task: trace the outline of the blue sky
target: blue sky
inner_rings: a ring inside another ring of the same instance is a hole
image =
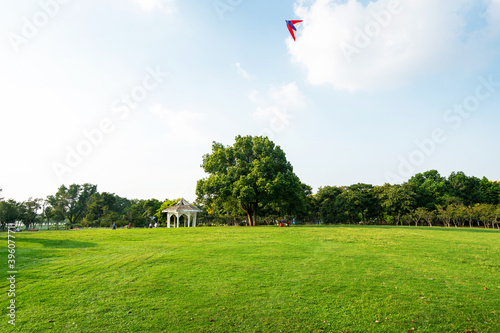
[[[130,198],[186,198],[194,201],[196,181],[205,176],[200,166],[203,154],[210,153],[212,141],[233,144],[235,135],[267,135],[284,150],[298,177],[315,189],[327,185],[348,185],[361,182],[377,185],[403,182],[416,173],[436,168],[445,177],[455,171],[499,181],[500,103],[500,1],[432,0],[339,1],[329,0],[266,1],[232,0],[114,0],[105,2],[68,0],[8,1],[0,3],[0,93],[0,140],[1,144],[0,185],[2,196],[19,200],[53,194],[61,184],[91,182],[106,191]],[[294,43],[286,28],[285,19],[303,19]]]

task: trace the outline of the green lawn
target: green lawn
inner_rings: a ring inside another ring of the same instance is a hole
[[[2,316],[0,331],[41,332],[45,331],[84,332],[402,332],[500,332],[500,232],[491,230],[400,227],[286,227],[240,227],[118,230],[87,230],[24,232],[16,234],[17,277],[16,286],[16,328],[7,323],[8,289],[6,281],[0,285]],[[0,254],[2,282],[7,280],[7,250],[6,233],[2,233]]]

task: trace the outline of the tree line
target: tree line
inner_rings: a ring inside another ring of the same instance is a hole
[[[21,203],[11,199],[0,198],[0,220],[1,228],[5,230],[6,224],[20,222],[29,229],[38,226],[50,226],[56,229],[63,227],[67,229],[74,227],[110,227],[114,222],[118,226],[124,226],[129,224],[134,227],[144,227],[152,223],[166,223],[166,215],[160,212],[175,203],[179,200],[168,200],[160,201],[156,199],[142,200],[124,198],[112,193],[97,191],[97,185],[87,184],[73,184],[68,187],[64,185],[60,186],[56,193],[45,198],[31,198]]]
[[[299,224],[318,223],[331,224],[399,225],[418,226],[473,227],[500,228],[500,181],[491,181],[486,178],[468,177],[462,172],[453,172],[448,178],[442,177],[435,169],[417,174],[404,184],[375,186],[361,183],[348,186],[321,186],[315,195],[311,194],[310,188],[305,185],[304,202],[293,209],[274,209],[268,206],[263,206],[257,224],[276,224],[280,220],[294,220]],[[210,200],[205,218],[218,225],[231,224],[248,224],[241,221],[245,219],[245,212],[229,201]]]
[[[233,146],[225,146],[214,141],[211,153],[204,156],[202,167],[209,176],[198,181],[196,191],[199,202],[203,204],[207,213],[206,218],[211,220],[216,224],[245,224],[249,225],[277,223],[278,220],[294,219],[299,223],[321,222],[328,224],[369,224],[471,226],[499,227],[498,220],[500,212],[500,183],[491,181],[486,178],[469,177],[462,172],[454,172],[447,178],[443,177],[435,170],[417,174],[404,184],[376,186],[360,183],[348,186],[322,186],[313,196],[311,187],[301,182],[294,172],[283,151],[266,137],[237,136]]]
[[[223,197],[219,196],[195,203],[204,211],[198,217],[199,225],[263,225],[274,224],[283,219],[294,220],[298,223],[352,224],[384,224],[395,225],[500,228],[500,182],[466,175],[462,172],[453,172],[448,178],[441,176],[436,169],[414,175],[408,182],[401,184],[376,186],[360,183],[348,186],[322,186],[314,195],[310,186],[300,183],[292,202],[287,203],[272,200],[258,206],[258,215],[252,216],[252,224],[248,223],[247,213],[233,196]],[[29,229],[37,226],[50,225],[56,229],[75,227],[110,227],[114,222],[119,226],[145,227],[156,222],[161,226],[166,225],[166,214],[160,213],[180,199],[160,201],[156,199],[142,200],[124,198],[112,193],[97,191],[97,186],[90,184],[73,184],[68,187],[61,185],[56,193],[43,199],[39,198],[19,202],[9,199],[0,198],[0,221],[2,230],[7,223],[21,222]]]
[[[345,187],[321,187],[314,199],[315,213],[326,223],[361,223],[366,224],[423,225],[431,226],[438,225],[449,227],[477,226],[499,228],[500,208],[500,182],[488,180],[485,176],[481,179],[473,176],[467,176],[462,172],[452,172],[448,178],[441,176],[437,170],[432,170],[416,174],[407,182],[400,185],[386,184],[382,186],[374,186],[367,184],[358,184]]]
[[[499,228],[500,206],[500,182],[466,175],[462,172],[452,172],[448,178],[442,176],[435,170],[418,173],[403,184],[385,184],[380,187],[362,183],[346,186],[323,186],[313,195],[311,187],[301,182],[282,149],[266,137],[237,136],[233,147],[214,142],[211,153],[204,155],[202,167],[208,176],[198,181],[196,189],[197,199],[196,203],[203,211],[198,217],[198,225],[254,225],[275,224],[282,219],[293,220],[298,223],[353,224],[382,224],[426,226],[479,226],[489,228]],[[56,229],[62,222],[66,228],[74,226],[91,227],[108,227],[115,223],[119,226],[130,225],[141,228],[153,222],[165,225],[166,215],[161,212],[179,200],[131,200],[112,193],[98,192],[95,184],[73,184],[68,187],[62,185],[55,194],[43,199],[29,199],[23,202],[0,199],[0,223],[4,229],[5,224],[20,221],[28,227],[52,223]]]

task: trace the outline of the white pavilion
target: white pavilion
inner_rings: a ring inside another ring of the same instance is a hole
[[[179,228],[179,221],[181,216],[187,217],[187,227],[191,226],[191,219],[193,222],[192,227],[196,227],[196,221],[197,213],[201,212],[202,210],[195,206],[190,204],[183,198],[175,204],[162,211],[162,213],[167,213],[167,228],[170,228],[170,221],[172,216],[176,216],[176,223],[174,223],[174,227]]]

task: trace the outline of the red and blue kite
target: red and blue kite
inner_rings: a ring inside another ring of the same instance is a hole
[[[302,20],[286,20],[286,23],[289,31],[295,42],[295,36],[294,31],[297,31],[296,27],[297,27],[304,21]]]

